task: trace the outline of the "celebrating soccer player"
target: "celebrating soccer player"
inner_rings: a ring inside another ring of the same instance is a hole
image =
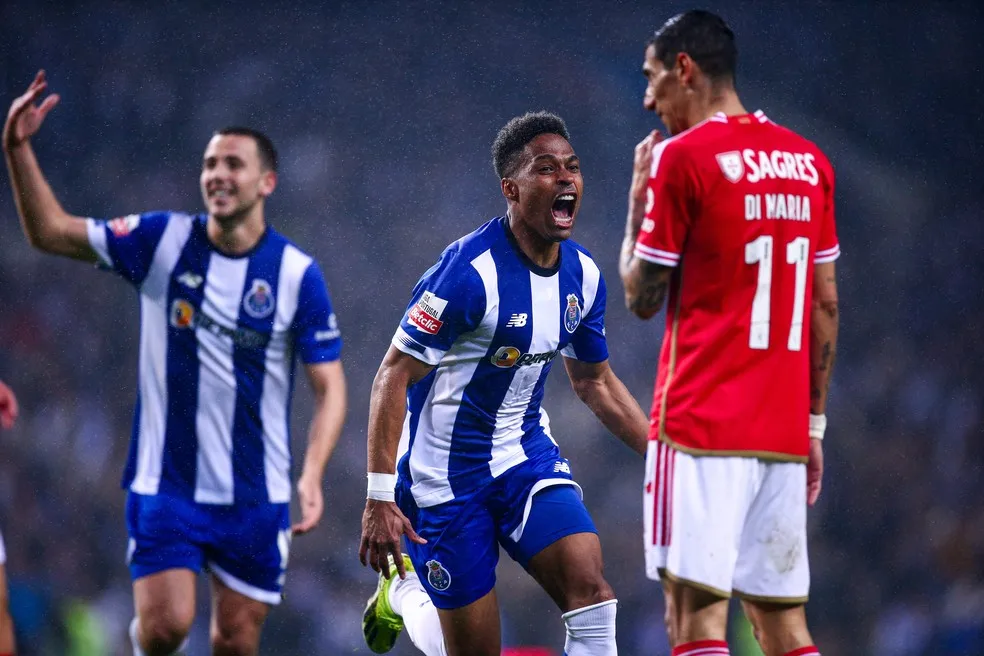
[[[0,535],[0,656],[13,656],[15,649],[15,638],[13,624],[9,611],[9,602],[5,563],[6,563],[6,553],[2,535]],[[18,415],[18,406],[16,398],[12,390],[0,380],[0,428],[9,429],[13,427]]]
[[[133,580],[136,616],[130,628],[135,655],[180,654],[195,613],[195,578],[205,565],[210,570],[213,596],[211,638],[214,654],[256,654],[262,625],[270,606],[280,602],[292,533],[305,533],[317,524],[323,511],[322,472],[339,437],[345,411],[345,382],[339,358],[341,338],[321,271],[315,261],[266,224],[263,205],[277,184],[277,155],[268,137],[245,127],[217,131],[205,149],[199,184],[208,213],[197,216],[174,212],[135,214],[107,221],[70,216],[60,205],[45,180],[29,141],[59,98],[52,94],[36,105],[48,86],[42,71],[10,108],[3,134],[3,146],[23,229],[30,243],[42,251],[100,264],[122,276],[139,290],[141,317],[138,397],[130,453],[122,484],[129,489],[126,518],[130,537],[127,558]],[[295,350],[304,364],[317,400],[302,472],[297,485],[302,517],[292,528],[288,519],[291,490],[288,422]]]
[[[734,88],[736,50],[733,33],[721,18],[705,11],[688,11],[665,22],[646,47],[643,70],[648,82],[643,105],[658,115],[673,137],[663,141],[655,131],[637,146],[620,270],[629,309],[646,320],[658,312],[668,294],[667,321],[655,388],[645,486],[645,551],[648,576],[663,582],[673,655],[727,655],[726,633],[727,597],[738,594],[767,656],[818,655],[807,628],[804,609],[809,587],[805,511],[820,495],[827,391],[836,345],[838,319],[834,263],[840,252],[835,231],[832,166],[816,145],[769,120],[762,112],[746,113]]]
[[[364,514],[360,558],[382,574],[363,618],[367,644],[378,653],[390,650],[404,625],[416,646],[429,656],[499,656],[501,642],[499,612],[494,589],[499,544],[539,582],[564,613],[568,656],[610,656],[615,654],[615,594],[603,577],[601,545],[567,461],[561,456],[542,402],[546,377],[557,354],[562,355],[573,389],[611,431],[642,456],[648,427],[645,415],[609,366],[604,324],[606,289],[598,267],[584,248],[569,240],[583,195],[582,173],[563,120],[542,111],[513,119],[499,133],[493,145],[494,164],[509,211],[451,244],[417,283],[407,310],[375,378],[371,399],[368,440],[368,498]],[[408,557],[401,555],[400,538],[405,533]]]

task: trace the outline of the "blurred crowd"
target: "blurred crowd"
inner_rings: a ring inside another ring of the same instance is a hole
[[[592,251],[609,283],[608,333],[613,366],[647,410],[663,323],[636,321],[622,308],[617,266],[633,147],[657,122],[641,110],[643,45],[655,26],[689,4],[586,1],[563,8],[530,3],[294,2],[282,7],[251,1],[236,4],[6,1],[0,7],[0,104],[8,104],[43,66],[61,100],[34,142],[45,173],[67,210],[106,218],[149,209],[200,209],[197,176],[202,149],[214,128],[243,123],[270,133],[282,155],[280,186],[268,207],[268,220],[318,258],[325,271],[345,339],[343,358],[351,389],[350,418],[326,478],[327,511],[319,530],[294,542],[284,604],[270,614],[262,654],[364,654],[359,619],[375,575],[359,566],[356,554],[365,485],[365,428],[370,383],[415,281],[450,241],[505,209],[488,156],[491,139],[506,120],[529,109],[551,109],[567,119],[585,174],[586,195],[574,237]],[[809,519],[813,591],[808,612],[818,646],[828,655],[926,656],[984,654],[984,259],[981,115],[982,9],[973,3],[703,3],[733,24],[740,47],[738,86],[746,105],[812,138],[828,153],[837,171],[842,325],[830,405],[825,490]],[[125,628],[132,614],[120,475],[127,448],[135,390],[138,324],[136,294],[114,275],[32,251],[21,236],[7,178],[0,175],[0,375],[20,396],[19,426],[0,435],[0,520],[21,654],[126,655]],[[628,655],[667,654],[660,589],[643,576],[641,529],[642,462],[610,437],[571,393],[562,370],[553,374],[545,404],[601,533],[609,578],[619,595],[619,650]],[[511,562],[499,571],[506,645],[562,646],[562,621],[545,594]],[[294,455],[302,453],[311,403],[303,388],[294,398]],[[207,624],[199,621],[192,636],[192,653],[207,653]],[[733,654],[756,653],[738,621]],[[403,639],[394,654],[414,653]],[[203,581],[200,620],[208,612]]]

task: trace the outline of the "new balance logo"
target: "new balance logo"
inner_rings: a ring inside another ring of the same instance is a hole
[[[203,283],[203,277],[188,271],[186,271],[177,278],[177,281],[182,284],[191,289],[196,289]]]
[[[519,327],[523,327],[527,324],[528,314],[526,313],[513,313],[510,318],[506,325],[507,328]]]
[[[553,472],[558,473],[564,473],[570,475],[571,473],[570,467],[568,463],[563,461],[557,461],[554,466]]]

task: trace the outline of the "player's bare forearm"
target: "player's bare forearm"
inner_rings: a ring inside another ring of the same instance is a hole
[[[371,473],[396,473],[396,458],[406,412],[407,391],[410,386],[427,375],[433,367],[405,354],[391,345],[374,379],[370,400],[367,453],[367,471]]]
[[[621,276],[625,292],[625,301],[627,309],[641,319],[649,319],[661,310],[666,297],[673,269],[632,256],[633,241],[631,246],[627,238],[623,245],[622,258],[624,265],[620,265],[620,270],[625,269]]]
[[[26,141],[16,146],[4,149],[5,158],[10,176],[12,189],[22,228],[30,244],[39,250],[86,261],[95,261],[96,256],[89,244],[84,220],[65,211],[55,196],[41,170],[30,143]]]
[[[618,377],[614,374],[607,361],[600,363],[584,363],[571,358],[565,358],[565,364],[575,393],[592,411],[607,429],[639,455],[645,456],[648,438],[648,419],[636,401]]]
[[[347,393],[344,372],[340,361],[333,361],[306,366],[315,397],[315,412],[309,428],[308,441],[301,477],[321,481],[323,477],[325,468],[339,440],[347,411]]]
[[[810,328],[810,409],[812,414],[824,414],[826,410],[828,392],[837,349],[839,322],[839,313],[834,262],[815,265],[814,286]]]

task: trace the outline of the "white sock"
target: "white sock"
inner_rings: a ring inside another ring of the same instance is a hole
[[[133,652],[133,656],[146,656],[139,643],[138,638],[138,618],[134,617],[129,626],[129,638],[130,636]],[[185,656],[188,643],[188,639],[186,638],[175,652],[173,652],[172,656]]]
[[[394,581],[389,590],[388,600],[392,609],[403,618],[405,628],[413,644],[427,656],[448,656],[443,637],[438,613],[415,573],[408,572],[406,579]]]
[[[567,634],[564,653],[568,656],[617,656],[616,636],[616,616],[617,600],[613,599],[562,614],[566,626]]]

